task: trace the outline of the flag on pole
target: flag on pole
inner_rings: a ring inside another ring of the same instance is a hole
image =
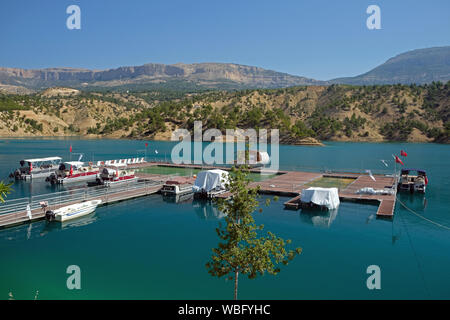
[[[400,152],[401,156],[407,157],[407,153],[405,151],[401,150],[401,154]]]
[[[426,175],[425,178],[425,185],[428,185],[428,179]]]
[[[397,156],[395,156],[395,158],[394,158],[396,163],[398,163],[402,165],[404,165],[404,164],[401,159]]]
[[[145,147],[148,147],[148,143],[145,143]]]
[[[69,151],[71,154],[72,150],[72,145],[70,145]]]

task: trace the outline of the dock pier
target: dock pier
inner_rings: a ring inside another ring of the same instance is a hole
[[[291,197],[293,197],[284,203],[285,208],[297,210],[300,206],[301,191],[311,186],[310,184],[321,178],[335,178],[354,179],[351,183],[339,189],[339,196],[342,201],[358,201],[379,203],[376,217],[393,218],[396,201],[396,179],[392,176],[374,174],[375,182],[367,174],[353,173],[328,173],[293,171],[278,171],[276,176],[260,181],[250,183],[250,187],[260,187],[260,193]],[[33,196],[26,198],[8,200],[0,206],[0,229],[34,221],[45,219],[45,213],[41,206],[40,202],[48,202],[47,210],[54,210],[72,204],[87,200],[102,199],[102,205],[158,193],[165,182],[172,179],[173,175],[156,174],[137,172],[136,174],[139,178],[138,182],[109,188],[103,187],[85,187],[72,190]],[[231,168],[208,166],[149,162],[129,166],[130,168],[139,169],[154,166],[161,166],[207,170],[220,168],[226,170]],[[370,187],[374,189],[381,189],[388,188],[394,190],[393,194],[380,195],[358,194],[358,190],[365,187]],[[228,192],[224,192],[215,197],[227,198],[232,195]],[[262,172],[257,168],[252,168],[251,172],[257,173]],[[194,178],[190,177],[190,183],[194,183]],[[27,209],[29,205],[31,218]]]

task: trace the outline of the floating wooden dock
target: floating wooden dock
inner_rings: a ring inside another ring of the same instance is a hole
[[[377,216],[391,218],[394,214],[396,195],[395,177],[380,175],[374,175],[376,182],[367,175],[356,173],[327,173],[292,171],[278,171],[275,176],[262,181],[252,182],[251,187],[259,186],[261,193],[293,197],[284,203],[285,207],[291,209],[299,209],[302,190],[311,186],[309,184],[318,179],[329,177],[354,179],[354,181],[339,190],[339,198],[344,201],[365,201],[378,203]],[[166,181],[176,179],[175,175],[156,174],[137,172],[136,175],[141,179],[137,183],[109,188],[87,187],[73,190],[34,196],[27,198],[9,200],[0,205],[0,228],[3,228],[42,219],[46,216],[40,205],[42,201],[48,202],[48,210],[52,210],[82,201],[96,199],[101,199],[103,204],[135,198],[159,192]],[[128,166],[136,169],[154,166],[161,166],[198,169],[218,169],[229,170],[229,167],[222,167],[151,162],[147,162]],[[394,190],[394,194],[382,195],[358,194],[358,189],[369,187],[376,189],[390,188]],[[227,198],[231,195],[228,191],[216,196],[222,198]],[[183,177],[189,183],[193,183],[195,179],[191,177]],[[31,219],[28,214],[27,209],[28,204],[31,210]],[[250,172],[262,172],[257,167]]]
[[[45,213],[40,204],[41,200],[48,203],[46,210],[55,210],[61,207],[77,203],[88,200],[98,199],[102,199],[102,205],[144,196],[159,192],[163,184],[162,182],[154,181],[144,180],[133,184],[108,188],[89,187],[43,195],[35,196],[28,198],[16,199],[8,201],[0,207],[0,228],[9,227],[25,223],[41,220],[45,218]],[[27,211],[27,206],[30,206],[31,218]]]
[[[382,217],[393,217],[394,213],[396,195],[395,178],[383,175],[374,175],[376,181],[372,180],[368,175],[363,175],[356,173],[317,173],[309,172],[289,171],[263,181],[250,183],[250,187],[260,187],[260,193],[287,196],[294,197],[284,203],[285,207],[296,210],[300,207],[300,199],[302,190],[310,187],[309,183],[324,177],[337,178],[344,178],[355,179],[350,184],[339,190],[339,196],[342,201],[361,201],[374,202],[379,204],[377,212],[377,216]],[[394,194],[384,195],[380,195],[360,194],[356,193],[360,188],[370,187],[374,189],[380,189],[389,188],[394,191]],[[218,197],[225,198],[229,197],[231,193],[224,193]]]

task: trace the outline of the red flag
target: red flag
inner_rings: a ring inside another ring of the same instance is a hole
[[[145,143],[145,147],[148,147],[148,143]]]
[[[426,175],[425,178],[425,185],[428,185],[428,179]]]
[[[401,165],[405,165],[404,164],[401,159],[397,156],[395,156],[395,161],[396,163],[400,163]]]
[[[72,152],[72,145],[70,145],[69,152]]]
[[[407,153],[405,151],[401,150],[401,156],[407,157]]]

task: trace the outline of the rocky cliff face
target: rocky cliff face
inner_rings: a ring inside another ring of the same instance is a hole
[[[129,84],[139,84],[151,81],[182,80],[205,85],[209,83],[213,88],[225,83],[232,83],[238,88],[242,86],[258,88],[273,88],[303,85],[321,84],[322,82],[306,78],[250,66],[220,63],[178,64],[173,65],[153,64],[138,66],[120,67],[115,69],[101,70],[76,69],[72,68],[52,68],[33,70],[29,70],[14,68],[0,68],[0,84],[20,86],[34,89],[65,85],[80,86],[92,85],[105,87]]]

